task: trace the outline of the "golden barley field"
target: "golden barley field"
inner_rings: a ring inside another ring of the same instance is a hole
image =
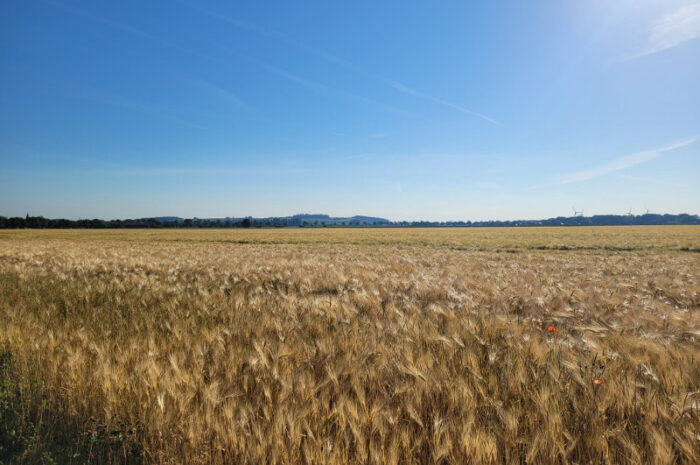
[[[0,231],[0,463],[287,464],[700,464],[700,227],[644,227],[465,229],[377,229]]]

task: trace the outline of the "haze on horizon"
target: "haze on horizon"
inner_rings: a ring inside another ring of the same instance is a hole
[[[700,213],[700,0],[550,0],[501,4],[490,2],[351,2],[260,2],[234,5],[224,1],[151,1],[23,0],[0,4],[0,215],[106,219],[174,215],[183,217],[284,216],[307,212],[341,216],[366,215],[398,220],[473,220],[546,218],[572,215],[572,205],[587,215],[610,213]]]

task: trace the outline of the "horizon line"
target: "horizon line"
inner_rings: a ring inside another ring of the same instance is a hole
[[[640,214],[622,213],[598,213],[587,216],[576,215],[568,216],[561,215],[544,218],[493,219],[448,219],[438,220],[416,219],[390,219],[379,216],[357,214],[350,216],[334,216],[323,213],[299,213],[281,216],[224,216],[200,217],[196,216],[186,217],[175,215],[165,215],[113,218],[89,218],[85,217],[71,218],[51,218],[40,215],[34,216],[28,213],[24,216],[7,216],[0,214],[0,218],[10,219],[15,218],[42,218],[52,221],[66,220],[71,221],[91,221],[95,220],[108,222],[119,221],[158,220],[165,223],[164,218],[172,218],[176,221],[181,220],[215,221],[230,220],[241,220],[245,219],[258,220],[291,219],[301,217],[321,218],[325,217],[330,220],[351,220],[355,218],[369,218],[373,220],[379,220],[389,223],[472,223],[525,222],[548,221],[559,219],[591,219],[597,217],[637,218],[647,216],[687,216],[700,218],[700,214],[684,212],[680,213],[660,213],[648,211]]]

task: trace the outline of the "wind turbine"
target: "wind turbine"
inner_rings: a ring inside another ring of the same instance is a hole
[[[632,216],[632,209],[630,208],[627,214],[627,216]]]
[[[574,217],[581,216],[583,216],[583,210],[579,211],[577,211],[575,207],[572,207],[572,208],[574,212]]]

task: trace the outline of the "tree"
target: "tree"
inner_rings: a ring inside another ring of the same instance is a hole
[[[241,224],[243,228],[248,228],[251,226],[251,222],[249,218],[244,218]]]

